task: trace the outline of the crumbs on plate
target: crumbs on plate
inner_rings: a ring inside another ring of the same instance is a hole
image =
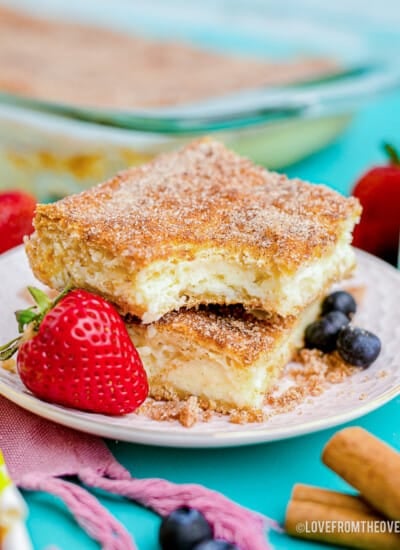
[[[212,411],[208,410],[203,410],[200,405],[198,398],[195,396],[191,396],[185,400],[159,401],[149,398],[144,402],[136,412],[136,414],[147,417],[156,421],[177,421],[185,427],[191,427],[200,421],[207,422],[212,419]]]
[[[232,410],[227,415],[208,409],[206,403],[194,396],[182,400],[176,399],[172,401],[160,401],[149,398],[135,413],[157,421],[177,421],[183,426],[189,428],[200,422],[208,422],[214,418],[228,417],[230,423],[237,424],[258,423],[266,421],[273,416],[291,411],[301,403],[308,402],[309,398],[320,395],[331,385],[344,382],[349,376],[360,370],[356,367],[350,366],[342,360],[337,352],[325,354],[318,350],[301,348],[294,359],[295,363],[290,363],[282,373],[279,379],[286,378],[291,382],[290,387],[283,392],[277,394],[278,384],[265,396],[265,404],[269,410]]]
[[[294,363],[290,363],[281,374],[280,379],[284,377],[290,380],[292,383],[288,389],[281,393],[277,393],[277,385],[266,395],[265,404],[272,408],[272,415],[280,414],[292,411],[297,406],[310,398],[321,395],[330,385],[344,382],[350,376],[360,370],[350,365],[343,361],[337,352],[326,354],[316,349],[310,349],[302,348],[296,355],[294,359]]]

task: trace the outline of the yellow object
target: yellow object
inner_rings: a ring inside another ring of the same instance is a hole
[[[11,484],[11,480],[6,469],[5,463],[3,455],[0,450],[0,495],[4,490],[7,486]],[[0,519],[0,524],[1,522],[1,517]]]
[[[33,550],[27,534],[24,522],[27,514],[26,506],[20,494],[12,482],[7,470],[3,455],[0,450],[0,550]]]

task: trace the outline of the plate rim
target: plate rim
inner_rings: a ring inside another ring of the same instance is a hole
[[[329,417],[306,421],[295,426],[262,427],[258,429],[247,431],[245,427],[232,431],[225,432],[220,429],[214,433],[206,432],[196,432],[189,428],[184,431],[179,428],[175,430],[170,426],[168,431],[162,429],[132,426],[118,426],[118,436],[112,433],[117,427],[112,424],[101,424],[105,416],[86,412],[78,411],[42,401],[26,391],[17,391],[6,382],[0,378],[0,394],[22,408],[49,420],[70,428],[109,439],[154,446],[181,448],[212,448],[235,447],[289,439],[303,435],[313,433],[346,423],[361,417],[379,408],[400,395],[400,383],[394,386],[373,399],[365,402],[358,407]],[[364,251],[356,249],[356,254],[364,257],[369,261],[376,262],[383,268],[400,279],[400,271],[382,260]],[[25,249],[22,245],[0,255],[0,266],[11,256],[22,254]]]
[[[152,446],[179,448],[212,448],[235,447],[266,443],[276,441],[281,441],[318,432],[336,426],[341,425],[361,417],[379,408],[400,395],[400,384],[375,399],[347,412],[326,418],[310,421],[300,424],[294,429],[290,426],[271,428],[266,427],[246,432],[245,428],[233,432],[197,433],[188,428],[188,433],[181,431],[165,431],[161,429],[149,429],[132,426],[118,426],[118,438],[111,433],[115,427],[111,425],[102,425],[101,421],[89,416],[91,413],[79,412],[85,415],[84,419],[69,415],[72,410],[44,402],[27,393],[18,392],[0,380],[0,394],[15,404],[36,415],[64,426],[86,433],[108,439]]]

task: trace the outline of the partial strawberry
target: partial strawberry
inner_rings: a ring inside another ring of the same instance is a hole
[[[36,205],[36,200],[33,196],[21,191],[2,191],[0,194],[0,253],[12,248],[22,243],[24,235],[29,235],[33,230],[32,221]]]
[[[400,222],[400,156],[391,145],[385,144],[384,148],[390,158],[390,164],[372,168],[358,181],[353,190],[352,194],[360,200],[363,210],[361,221],[355,229],[353,236],[353,242],[354,246],[361,248],[395,265],[397,261],[399,246]]]
[[[145,370],[136,349],[130,339],[122,319],[114,307],[100,296],[78,289],[66,291],[52,303],[45,293],[32,287],[28,288],[37,305],[25,310],[15,312],[22,335],[0,349],[0,360],[9,358],[18,349],[17,364],[18,371],[24,385],[36,396],[46,401],[81,410],[112,415],[122,415],[132,412],[140,406],[148,395],[148,384]]]

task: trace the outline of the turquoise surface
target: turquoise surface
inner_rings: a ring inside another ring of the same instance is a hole
[[[118,459],[137,477],[160,477],[179,482],[197,482],[219,491],[240,503],[282,521],[293,483],[302,482],[339,490],[347,490],[346,484],[321,464],[320,457],[323,446],[336,429],[332,429],[285,441],[232,449],[206,450],[190,450],[166,449],[114,442],[110,442],[110,448]],[[331,146],[287,170],[288,175],[326,183],[345,193],[349,192],[356,178],[371,165],[384,161],[380,146],[382,140],[390,141],[400,147],[400,91],[379,98],[360,111],[347,131]],[[30,508],[28,527],[34,543],[35,550],[44,550],[54,543],[60,550],[95,550],[100,547],[82,532],[62,503],[58,500],[42,493],[24,493]],[[134,536],[140,550],[158,550],[157,533],[159,520],[154,514],[122,499],[106,496],[102,493],[98,498],[128,529]],[[382,408],[352,423],[363,426],[400,450],[400,397]],[[304,548],[317,549],[327,547],[291,539],[283,535],[272,534],[271,539],[276,549],[300,550]]]

